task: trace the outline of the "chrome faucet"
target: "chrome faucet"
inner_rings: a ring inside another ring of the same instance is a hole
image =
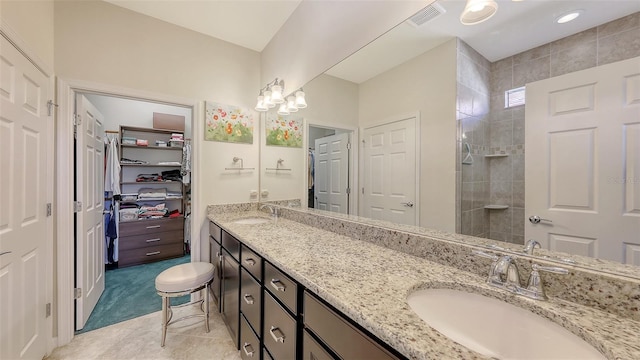
[[[260,206],[259,210],[263,210],[264,208],[268,208],[270,211],[271,216],[277,219],[278,215],[278,210],[275,206],[268,204],[264,204]]]
[[[534,254],[534,250],[537,246],[537,248],[541,248],[541,244],[537,241],[533,239],[529,239],[526,244],[524,250],[523,248],[523,252],[529,255],[533,255]]]
[[[563,268],[542,266],[537,264],[533,264],[531,273],[528,280],[526,288],[523,287],[516,262],[516,258],[509,255],[500,255],[492,254],[477,250],[471,251],[475,255],[491,259],[493,260],[487,280],[488,284],[532,299],[541,300],[547,299],[546,295],[544,291],[542,279],[539,274],[539,271],[551,272],[558,274],[568,274],[568,270]]]

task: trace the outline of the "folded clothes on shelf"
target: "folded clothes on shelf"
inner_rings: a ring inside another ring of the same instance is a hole
[[[162,178],[165,180],[182,181],[182,177],[180,173],[180,170],[176,169],[175,170],[171,170],[163,171],[161,173]]]
[[[123,157],[120,161],[121,164],[136,164],[143,165],[148,164],[148,161],[140,160],[136,160],[124,158]]]
[[[167,197],[167,189],[165,188],[160,188],[156,189],[152,188],[141,188],[138,192],[138,198],[139,200],[144,199],[163,199]]]
[[[163,176],[157,173],[152,173],[154,174],[139,174],[136,178],[136,182],[157,182],[165,180]]]
[[[152,218],[163,217],[167,215],[168,211],[165,204],[161,202],[161,204],[150,205],[146,204],[140,206],[138,216],[140,218]]]

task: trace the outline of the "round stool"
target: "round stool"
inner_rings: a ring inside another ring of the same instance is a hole
[[[208,334],[209,330],[209,288],[214,276],[214,268],[213,264],[205,262],[192,262],[174,266],[161,272],[155,279],[155,285],[157,292],[162,298],[162,336],[161,347],[165,345],[167,326],[178,321],[198,316],[203,316],[205,321],[205,329]],[[187,316],[171,321],[173,314],[170,303],[170,298],[187,295],[201,290],[205,289],[204,300],[199,300],[174,307],[180,307],[194,304],[201,303],[204,314],[196,314]]]

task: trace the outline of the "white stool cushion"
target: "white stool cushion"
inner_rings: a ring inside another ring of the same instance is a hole
[[[174,266],[161,272],[155,279],[155,286],[158,291],[165,292],[180,292],[195,288],[204,284],[212,279],[214,275],[214,268],[213,264],[205,262],[192,262]]]

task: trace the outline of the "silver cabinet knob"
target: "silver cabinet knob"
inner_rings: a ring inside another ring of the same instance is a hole
[[[529,221],[533,224],[537,224],[541,222],[550,223],[552,223],[552,220],[540,218],[539,216],[535,215],[529,217]]]
[[[401,204],[407,207],[411,207],[410,208],[414,206],[414,203],[410,201],[408,202],[402,202]]]

